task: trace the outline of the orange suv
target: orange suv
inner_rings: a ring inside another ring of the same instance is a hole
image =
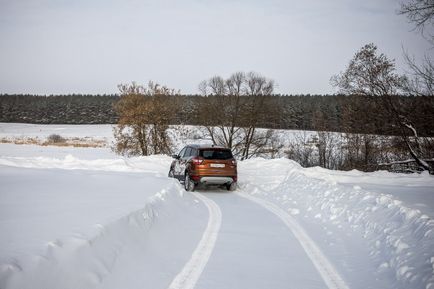
[[[172,156],[174,159],[170,167],[169,173],[169,177],[173,177],[184,181],[184,186],[187,191],[193,191],[196,186],[200,184],[211,185],[221,185],[225,186],[227,190],[235,190],[237,179],[237,164],[230,149],[218,146],[202,145],[188,145],[181,150],[179,154]]]

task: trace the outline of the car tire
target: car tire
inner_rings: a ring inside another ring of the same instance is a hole
[[[226,189],[229,191],[235,191],[237,187],[237,183],[235,182],[230,183],[232,184],[226,184]]]
[[[184,186],[185,190],[190,192],[194,191],[195,185],[194,181],[191,179],[188,173],[185,174]]]

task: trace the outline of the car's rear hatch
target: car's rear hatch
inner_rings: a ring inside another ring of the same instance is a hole
[[[199,152],[199,158],[201,161],[201,163],[195,166],[195,173],[200,176],[236,176],[237,173],[236,168],[236,163],[234,159],[230,150],[224,149],[211,148],[209,149],[201,149]]]

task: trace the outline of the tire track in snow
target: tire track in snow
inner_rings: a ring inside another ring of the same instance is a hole
[[[349,288],[334,267],[318,247],[315,243],[293,217],[271,202],[240,192],[235,192],[235,194],[258,204],[265,208],[280,218],[291,231],[299,242],[321,276],[323,280],[329,289],[349,289]]]
[[[201,239],[189,260],[171,283],[168,289],[193,289],[204,269],[211,255],[214,248],[221,225],[222,216],[220,208],[215,202],[199,193],[192,192],[192,194],[202,201],[208,209],[209,215],[207,226],[203,234]]]

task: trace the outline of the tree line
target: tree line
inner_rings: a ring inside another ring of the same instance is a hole
[[[389,135],[399,135],[399,130],[395,127],[391,126],[392,118],[390,114],[369,97],[361,95],[274,95],[267,95],[267,103],[273,103],[270,107],[261,107],[262,116],[257,118],[257,126],[262,128],[308,130],[317,131],[330,131],[348,133],[359,133]],[[54,95],[46,96],[1,94],[0,99],[0,122],[16,122],[48,124],[116,124],[120,118],[115,108],[115,103],[120,99],[120,95]],[[221,104],[220,110],[217,106],[215,113],[221,110],[228,96],[208,95],[184,95],[176,94],[162,102],[168,107],[172,107],[169,124],[174,125],[182,124],[195,125],[219,125],[219,120],[223,115],[212,116],[205,112],[208,103]],[[423,136],[434,136],[433,98],[430,96],[418,95],[413,97],[403,96],[395,96],[403,105],[412,121],[419,129],[419,134]],[[252,95],[251,100],[256,99]]]
[[[97,124],[116,123],[118,118],[116,113],[113,108],[113,104],[118,100],[119,95],[87,95],[77,94],[40,96],[42,95],[4,94],[0,94],[0,122],[9,122],[47,124]]]

